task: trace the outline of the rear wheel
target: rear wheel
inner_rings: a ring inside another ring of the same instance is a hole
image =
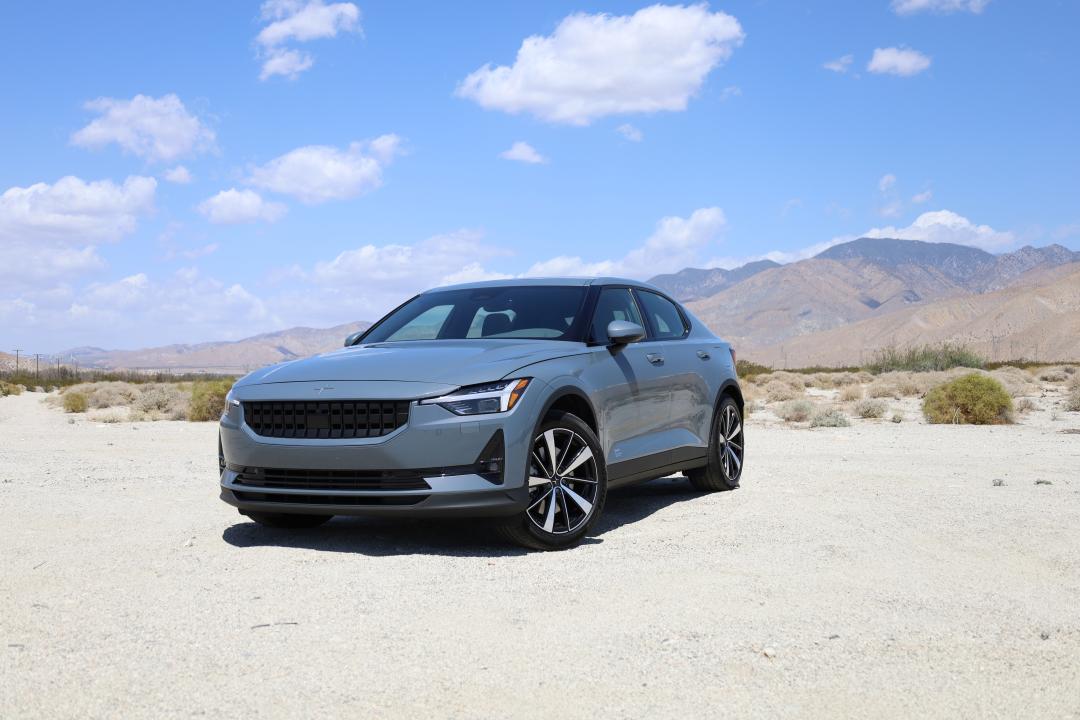
[[[313,528],[321,525],[332,519],[331,515],[290,514],[282,513],[247,512],[246,515],[252,520],[261,525],[272,528],[291,529]]]
[[[568,548],[578,544],[589,531],[602,511],[607,491],[607,481],[599,442],[590,427],[576,416],[568,413],[553,413],[541,425],[532,443],[528,470],[529,504],[523,513],[500,527],[501,534],[513,542],[533,549],[548,550]]]
[[[742,418],[737,404],[732,397],[724,397],[713,421],[707,466],[687,473],[690,482],[695,489],[702,491],[720,491],[738,488],[743,466],[744,452],[744,432]]]

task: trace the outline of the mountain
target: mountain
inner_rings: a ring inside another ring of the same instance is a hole
[[[228,373],[244,373],[262,366],[307,356],[340,347],[347,335],[369,327],[371,323],[360,321],[323,329],[300,327],[255,336],[237,341],[200,343],[192,345],[182,344],[137,350],[105,350],[93,347],[76,348],[61,354],[66,363],[72,357],[82,367],[125,369],[200,371]]]
[[[1048,361],[1080,359],[1080,262],[1052,269],[1029,271],[1011,286],[1001,290],[952,298],[906,309],[825,331],[795,337],[782,344],[755,350],[753,356],[756,361],[779,366],[846,365],[868,360],[876,349],[893,345],[902,347],[951,341],[960,342],[992,360],[1030,359]]]
[[[760,260],[732,269],[713,268],[709,269],[686,268],[676,273],[658,275],[652,278],[648,282],[670,294],[674,298],[682,302],[707,297],[765,270],[780,266],[776,262],[769,260]]]
[[[715,331],[747,352],[781,344],[793,338],[891,314],[913,306],[1003,289],[1026,277],[1027,281],[1062,264],[1080,261],[1080,254],[1059,246],[1027,248],[998,256],[975,248],[951,244],[892,239],[862,238],[829,248],[811,259],[767,269],[708,297],[688,303],[688,307]]]

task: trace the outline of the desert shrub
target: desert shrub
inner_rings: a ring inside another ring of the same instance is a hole
[[[1063,382],[1069,379],[1069,376],[1063,368],[1057,367],[1043,369],[1038,375],[1038,379],[1047,382]]]
[[[208,382],[196,382],[193,387],[188,413],[188,419],[192,421],[210,421],[219,419],[225,408],[225,398],[234,383],[230,380],[217,380]]]
[[[1065,407],[1067,411],[1074,412],[1080,411],[1080,385],[1074,385],[1067,396],[1065,403]]]
[[[736,370],[738,377],[746,379],[750,379],[758,375],[768,374],[772,372],[772,368],[744,359],[738,359],[736,362]]]
[[[176,384],[150,384],[142,387],[132,407],[132,418],[137,420],[182,419],[186,418],[188,403],[188,394]]]
[[[1011,366],[1003,366],[994,370],[990,374],[1002,384],[1010,395],[1015,398],[1026,395],[1036,395],[1041,393],[1041,388],[1029,371],[1020,368]]]
[[[807,378],[807,385],[824,389],[830,389],[836,387],[837,383],[835,374],[822,372],[813,374]]]
[[[931,389],[923,400],[923,413],[929,423],[979,424],[1003,424],[1011,422],[1013,407],[1012,400],[1002,385],[992,377],[972,373]]]
[[[6,396],[19,395],[22,393],[22,386],[6,382],[0,381],[0,397]]]
[[[794,387],[786,382],[775,380],[771,380],[764,388],[768,401],[773,402],[791,400],[804,394],[803,389]]]
[[[861,400],[863,397],[863,390],[861,386],[856,384],[844,386],[839,390],[839,399],[845,402],[849,402]]]
[[[901,349],[895,346],[886,347],[876,351],[872,360],[865,368],[875,374],[903,370],[915,372],[940,371],[956,367],[983,368],[986,364],[986,360],[962,344],[946,342],[936,345],[926,345]]]
[[[865,399],[856,403],[854,407],[854,413],[861,418],[867,419],[874,418],[882,418],[886,412],[887,406],[885,402],[881,400],[871,399]]]
[[[810,427],[848,427],[850,423],[846,416],[839,409],[833,408],[828,408],[817,411],[810,419]]]
[[[893,423],[900,424],[903,420],[903,412],[897,411],[892,414],[891,420]]]
[[[114,381],[110,382],[96,383],[90,386],[89,403],[92,408],[106,408],[132,405],[140,393],[137,387],[125,382]]]
[[[1062,369],[1067,375],[1072,376],[1077,373],[1077,367],[1070,365],[1068,366],[1064,366]]]
[[[760,412],[763,408],[763,403],[759,400],[754,400],[752,401],[746,401],[743,412],[744,416],[748,416]]]
[[[112,424],[125,422],[128,418],[127,413],[117,409],[109,409],[107,410],[87,415],[87,419],[95,422],[99,422],[108,424]]]
[[[859,377],[855,373],[849,372],[841,372],[833,375],[832,379],[836,386],[841,387],[860,383]]]
[[[63,395],[63,407],[66,412],[71,413],[84,413],[88,409],[89,403],[86,395],[78,392],[68,392]]]
[[[806,386],[805,376],[795,373],[781,370],[772,372],[767,378],[763,378],[768,383],[776,381],[785,383],[798,390],[804,390]]]
[[[1032,399],[1024,397],[1017,400],[1014,404],[1015,411],[1019,413],[1026,413],[1038,409],[1035,403]]]
[[[813,404],[807,400],[792,400],[782,403],[776,410],[777,416],[788,422],[806,422],[810,417],[814,408]]]
[[[894,384],[882,381],[871,383],[867,389],[868,396],[872,398],[899,398],[900,394],[897,388]]]

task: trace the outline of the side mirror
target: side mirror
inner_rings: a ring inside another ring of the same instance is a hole
[[[607,328],[607,332],[610,342],[616,345],[624,345],[642,340],[645,336],[645,331],[642,326],[628,321],[616,320],[608,324]]]
[[[358,339],[364,334],[364,331],[357,331],[347,336],[344,341],[344,346],[349,347],[355,344]]]

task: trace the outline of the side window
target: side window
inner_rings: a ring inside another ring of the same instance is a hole
[[[432,307],[421,313],[400,328],[385,340],[389,341],[416,340],[424,340],[437,339],[442,328],[453,307],[452,305],[446,304]]]
[[[664,297],[648,291],[639,291],[638,295],[646,315],[652,327],[655,339],[664,339],[681,338],[686,332],[687,328],[680,313],[675,305]]]
[[[608,341],[607,330],[608,323],[618,320],[627,321],[642,325],[642,320],[637,305],[629,289],[625,288],[606,288],[601,290],[593,318],[591,329],[591,339],[595,342],[604,343]]]

